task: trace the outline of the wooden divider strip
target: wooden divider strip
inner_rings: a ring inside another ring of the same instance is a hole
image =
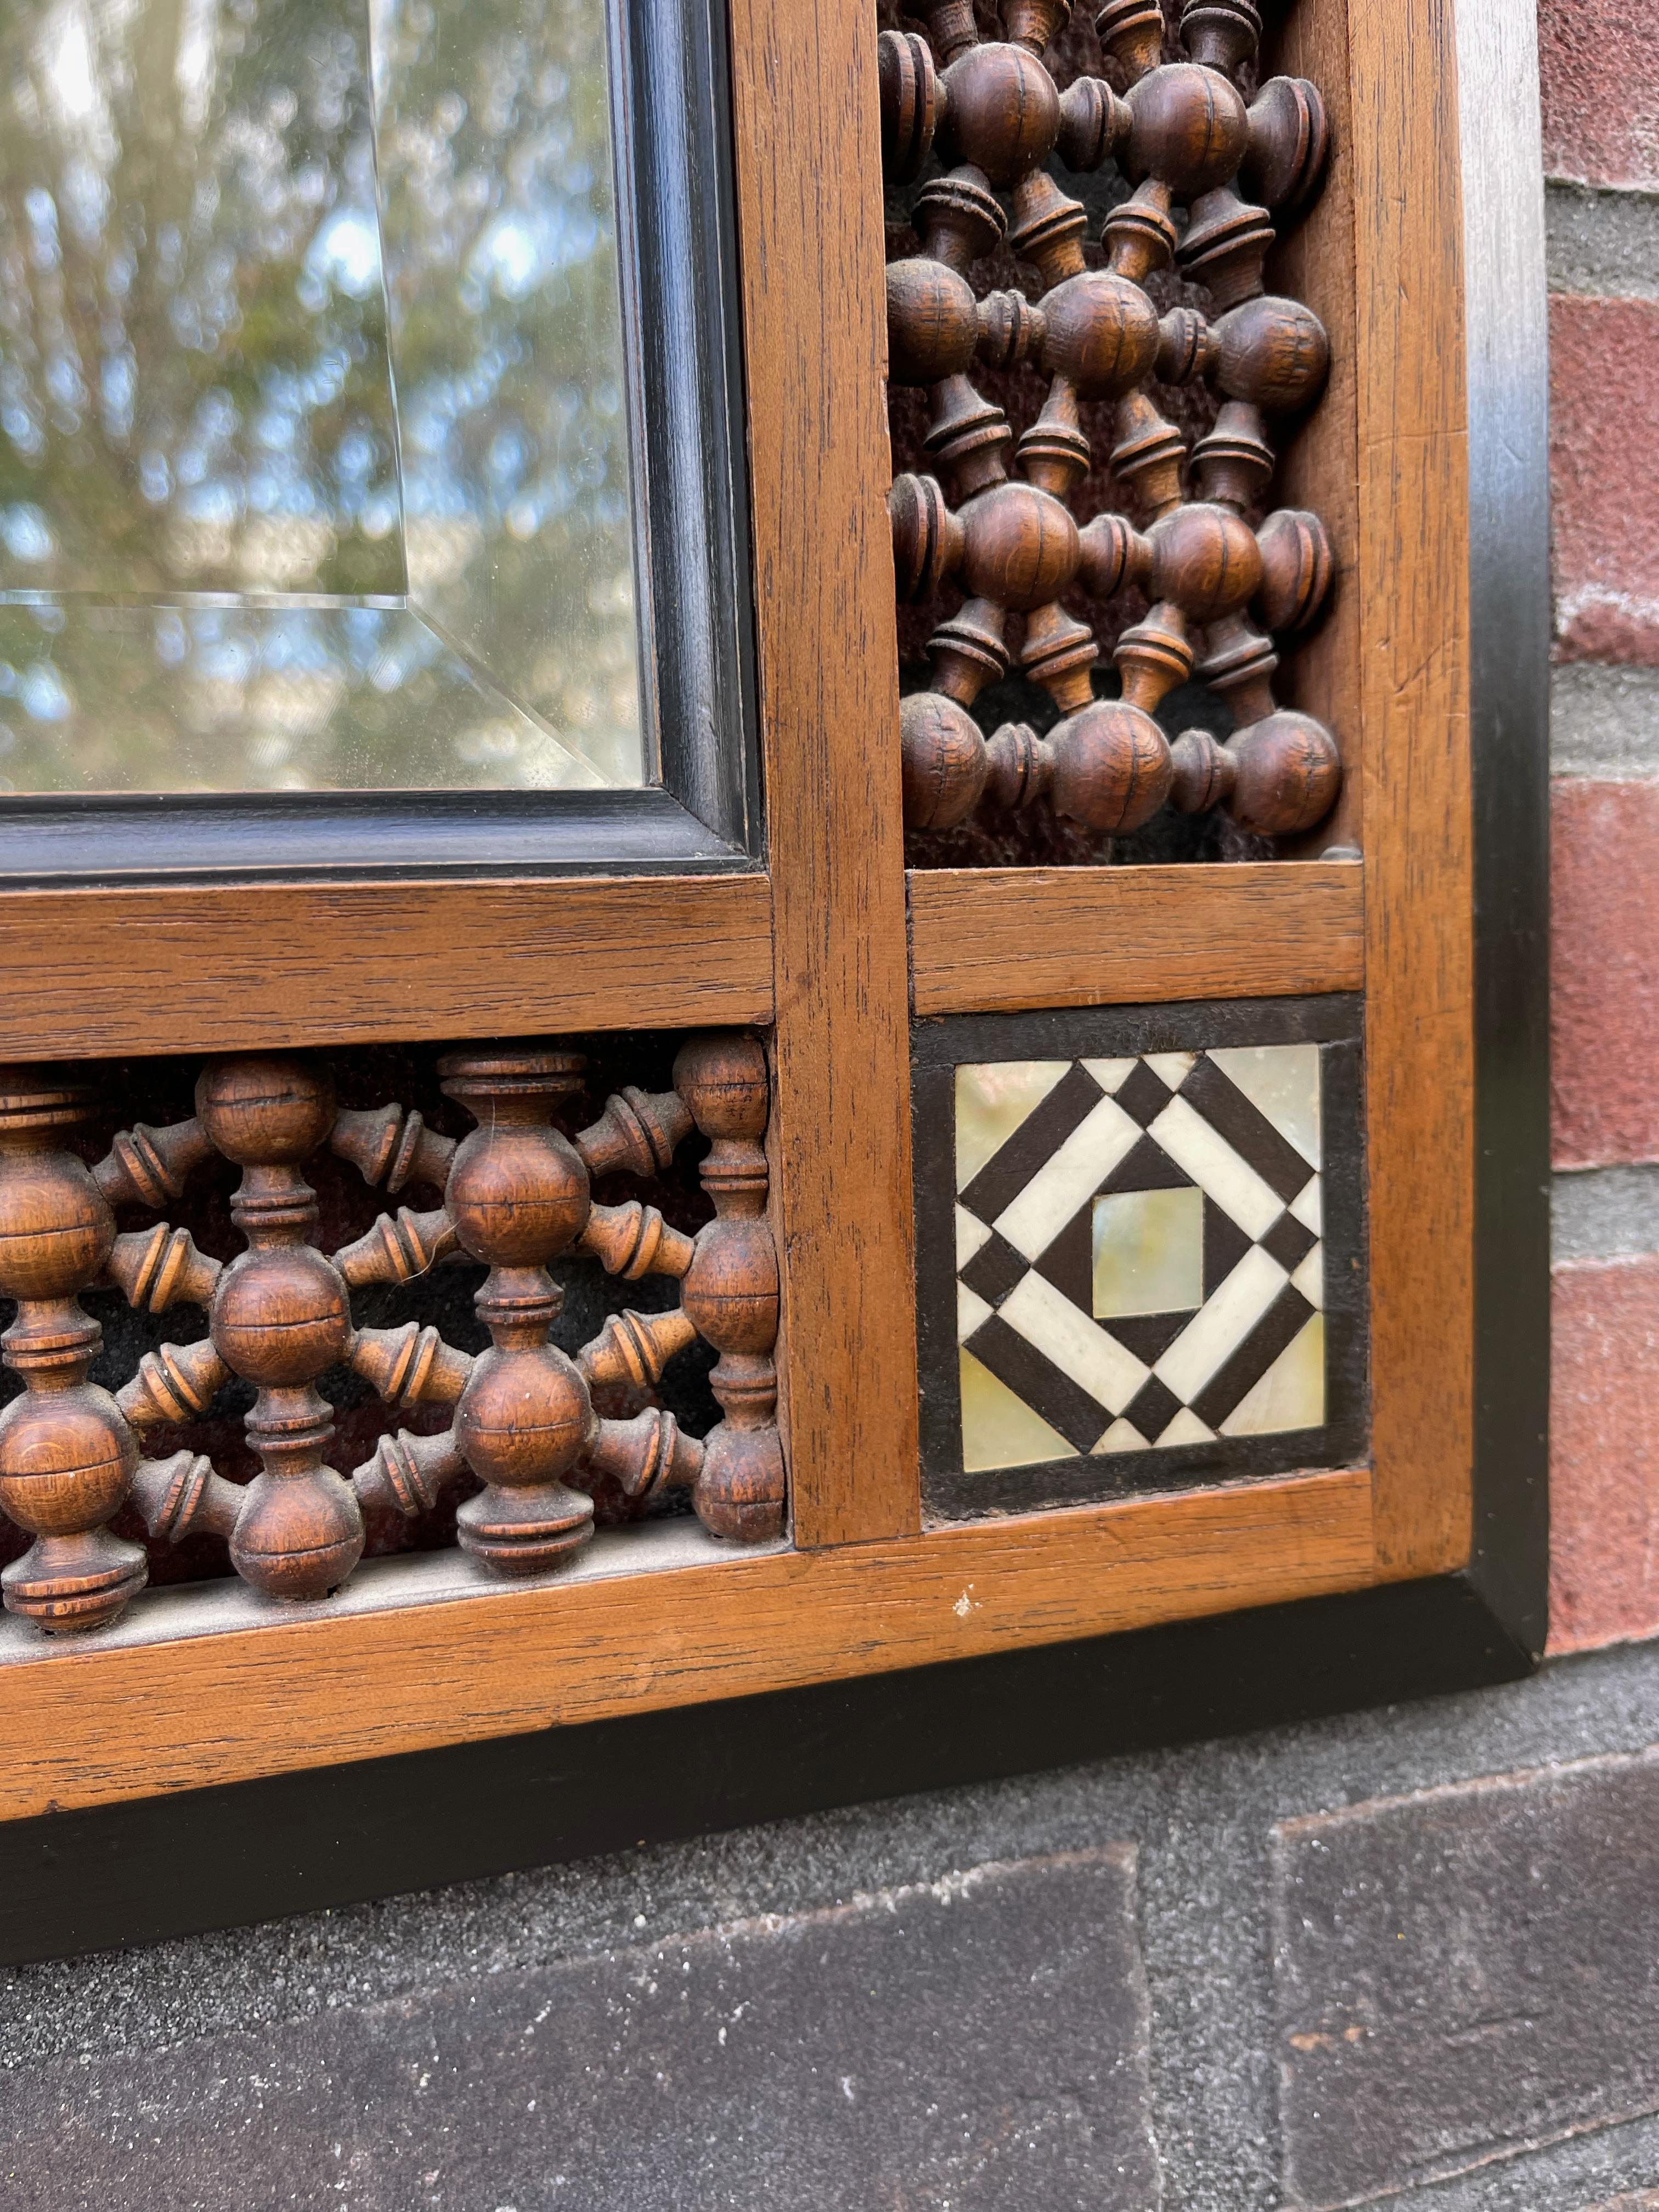
[[[909,878],[914,1011],[919,1015],[1313,993],[1359,988],[1364,975],[1362,869],[1351,862],[1074,869],[999,869],[913,872]]]
[[[7,978],[0,1057],[20,1059],[265,1048],[636,1026],[765,1023],[772,1006],[769,888],[762,875],[501,879],[22,891],[0,896],[0,966]]]
[[[1425,0],[1419,7],[1360,6],[1351,10],[1352,161],[1358,246],[1358,316],[1361,654],[1367,939],[1367,1043],[1375,1474],[1379,1572],[1393,1578],[1460,1565],[1470,1553],[1473,1436],[1473,884],[1468,702],[1468,493],[1455,0]]]
[[[898,1534],[920,1526],[904,899],[897,726],[897,657],[885,486],[884,239],[873,15],[865,0],[733,0],[732,51],[754,519],[762,726],[775,927],[774,1208],[784,1273],[779,1368],[797,1542],[809,1547]]]

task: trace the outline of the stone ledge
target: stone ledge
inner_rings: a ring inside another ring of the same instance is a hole
[[[1159,2191],[1149,2112],[1147,1994],[1136,1928],[1134,1849],[1115,1846],[986,1866],[796,1916],[769,1916],[532,1971],[512,1972],[165,2051],[19,2069],[6,2077],[8,2203],[48,2209],[100,2201],[242,2212],[255,2205],[329,2203],[365,2212],[412,2212],[416,2206],[514,2208],[514,2212],[714,2212],[734,2204],[809,2212],[912,2203],[967,2212],[1143,2212]]]

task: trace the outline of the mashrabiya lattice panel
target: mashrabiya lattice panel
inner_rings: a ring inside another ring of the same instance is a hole
[[[884,171],[890,184],[917,179],[937,154],[945,167],[917,194],[913,215],[923,250],[887,267],[890,384],[927,390],[930,475],[898,477],[890,499],[898,595],[921,603],[953,582],[964,604],[932,633],[932,686],[902,702],[904,819],[914,829],[951,827],[986,797],[1005,811],[1048,796],[1060,815],[1112,835],[1136,829],[1168,801],[1188,814],[1222,806],[1247,830],[1279,836],[1311,829],[1331,810],[1341,778],[1332,732],[1273,697],[1274,634],[1295,635],[1316,620],[1333,581],[1333,549],[1316,514],[1282,508],[1252,527],[1276,465],[1272,428],[1311,406],[1324,386],[1330,354],[1325,327],[1306,305],[1266,291],[1267,251],[1316,197],[1328,148],[1323,101],[1308,80],[1273,77],[1246,102],[1262,27],[1255,0],[1188,0],[1180,17],[1187,59],[1166,62],[1160,0],[1109,0],[1095,17],[1101,44],[1129,84],[1123,98],[1103,78],[1081,76],[1061,95],[1043,57],[1072,12],[1071,0],[1008,0],[1004,42],[982,38],[970,0],[918,0],[929,33],[883,33],[880,46]],[[1121,698],[1096,698],[1097,639],[1065,603],[1080,589],[1102,602],[1127,586],[1142,591],[1149,610],[1115,647]],[[1105,513],[1079,529],[1068,505],[1095,459],[1085,408],[1110,407],[1112,475],[1142,506],[1143,527]],[[1015,665],[1051,696],[1062,717],[1048,735],[1008,722],[987,744],[969,708]],[[1169,694],[1194,674],[1225,699],[1237,727],[1226,745],[1194,729],[1169,744],[1153,715]],[[1115,165],[1133,191],[1105,218],[1103,267],[1090,265],[1086,211],[1050,175],[1054,155],[1074,173]],[[1042,410],[1020,436],[970,379],[975,369],[1024,367],[1048,380]],[[1219,400],[1214,427],[1192,449],[1152,397],[1155,387],[1201,383]],[[1004,238],[1042,289],[975,295],[969,272]],[[1181,305],[1159,318],[1146,283],[1169,264],[1209,293],[1212,313]]]
[[[478,1125],[458,1143],[401,1107],[341,1109],[327,1068],[308,1059],[253,1054],[208,1062],[197,1082],[195,1115],[163,1129],[135,1125],[90,1169],[64,1142],[89,1116],[94,1091],[83,1069],[0,1068],[0,1294],[17,1303],[0,1351],[26,1386],[0,1416],[0,1508],[34,1540],[0,1577],[6,1607],[52,1632],[87,1632],[114,1620],[147,1579],[146,1554],[107,1526],[130,1495],[153,1538],[173,1541],[199,1529],[223,1536],[237,1574],[272,1599],[323,1599],[349,1577],[364,1549],[366,1503],[416,1517],[432,1510],[447,1480],[468,1469],[484,1486],[458,1513],[457,1541],[491,1575],[524,1577],[558,1568],[592,1535],[593,1499],[566,1478],[607,1472],[635,1498],[682,1486],[713,1533],[755,1542],[782,1532],[785,1482],[776,1409],[777,1261],[766,1218],[769,1090],[764,1054],[752,1037],[709,1032],[682,1046],[668,1091],[620,1091],[593,1124],[566,1138],[554,1111],[582,1090],[583,1056],[543,1041],[462,1049],[439,1062],[444,1089]],[[359,1328],[352,1293],[373,1284],[413,1283],[456,1252],[489,1268],[475,1304],[493,1341],[476,1358],[446,1344],[433,1325]],[[574,1251],[631,1280],[655,1273],[678,1281],[679,1304],[665,1313],[617,1313],[571,1358],[550,1340],[562,1298],[549,1263]],[[206,1309],[208,1336],[148,1352],[114,1395],[88,1380],[102,1335],[79,1294],[105,1282],[154,1312],[185,1303]],[[720,1355],[709,1381],[725,1416],[706,1439],[693,1438],[659,1406],[623,1421],[599,1417],[591,1392],[599,1383],[655,1384],[668,1360],[700,1336]],[[314,1243],[319,1208],[301,1170],[326,1146],[391,1194],[425,1187],[442,1198],[429,1212],[401,1208],[331,1255]],[[327,1463],[335,1424],[320,1379],[347,1365],[392,1407],[453,1408],[441,1435],[389,1435],[349,1479]],[[222,1263],[167,1223],[118,1236],[115,1207],[162,1208],[215,1152],[241,1169],[230,1212],[246,1249]],[[590,1186],[603,1173],[655,1174],[696,1128],[709,1143],[699,1171],[715,1217],[691,1238],[636,1198],[615,1207],[594,1203]],[[244,1427],[260,1472],[246,1485],[227,1480],[204,1455],[143,1455],[149,1432],[204,1413],[233,1376],[255,1390]]]
[[[957,1262],[963,1467],[967,1472],[1321,1429],[1326,1415],[1320,1046],[1295,1042],[1076,1060],[968,1064],[956,1070]]]

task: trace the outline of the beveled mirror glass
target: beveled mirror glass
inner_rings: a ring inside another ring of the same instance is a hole
[[[0,23],[0,778],[15,793],[629,788],[647,781],[635,586],[636,553],[604,0],[14,0]]]

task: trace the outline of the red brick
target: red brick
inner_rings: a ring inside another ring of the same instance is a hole
[[[1580,1167],[1659,1161],[1659,782],[1557,782],[1553,792],[1553,1152],[1557,1166]]]
[[[1659,185],[1659,57],[1653,38],[1652,0],[1540,0],[1539,22],[1545,166],[1549,174],[1613,185]]]
[[[1552,1420],[1551,1650],[1567,1651],[1659,1634],[1659,1256],[1565,1265],[1554,1271]]]
[[[1557,295],[1551,300],[1552,480],[1558,650],[1561,656],[1659,664],[1659,301]]]

